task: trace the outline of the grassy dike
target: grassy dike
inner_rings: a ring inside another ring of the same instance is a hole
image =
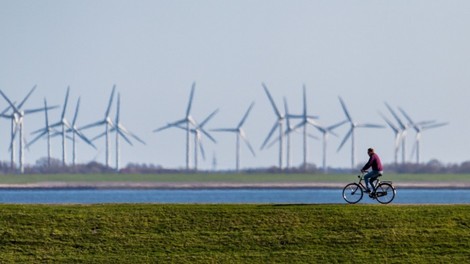
[[[376,205],[206,205],[112,204],[108,205],[0,205],[0,263],[22,262],[37,263],[72,263],[76,262],[97,263],[240,263],[332,263],[336,262],[361,263],[368,261],[372,263],[470,263],[470,205],[428,205],[424,206],[404,205],[383,206]]]

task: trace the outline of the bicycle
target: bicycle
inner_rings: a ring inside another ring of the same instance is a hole
[[[382,204],[388,204],[394,199],[396,194],[396,190],[393,185],[392,181],[380,181],[378,178],[382,176],[382,174],[377,175],[379,176],[373,178],[372,184],[373,184],[375,190],[369,194],[369,197],[377,201]],[[366,187],[363,183],[364,172],[360,175],[358,175],[359,181],[358,183],[353,182],[346,185],[343,190],[342,194],[344,200],[350,204],[354,204],[359,202],[363,197]]]

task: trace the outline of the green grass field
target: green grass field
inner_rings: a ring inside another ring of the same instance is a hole
[[[32,183],[52,181],[69,182],[110,182],[114,181],[125,182],[219,182],[238,182],[242,183],[259,182],[347,182],[356,181],[356,174],[345,175],[304,174],[134,174],[39,174],[32,175],[0,175],[0,184],[11,184]],[[421,182],[425,181],[432,182],[447,182],[451,181],[466,182],[470,182],[470,174],[384,174],[383,180],[390,180],[400,182],[410,182],[414,181]]]
[[[349,263],[470,263],[470,205],[428,205],[424,206],[336,205],[117,205],[0,205],[0,262],[43,263],[167,263]]]

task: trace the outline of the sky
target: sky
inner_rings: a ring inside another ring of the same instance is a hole
[[[170,168],[183,168],[185,164],[185,131],[177,129],[169,129],[154,134],[152,130],[184,117],[192,83],[196,85],[191,115],[200,122],[215,109],[221,110],[207,125],[207,129],[235,127],[252,101],[256,103],[243,128],[257,153],[254,157],[243,144],[241,150],[241,168],[276,166],[278,162],[277,147],[259,150],[276,118],[260,83],[265,82],[281,110],[283,97],[287,99],[291,113],[302,112],[302,85],[306,86],[309,114],[319,116],[318,122],[327,126],[346,119],[337,97],[342,96],[356,122],[385,124],[378,111],[392,118],[384,105],[385,100],[395,108],[401,106],[415,121],[436,120],[449,125],[423,132],[421,144],[421,161],[437,159],[445,163],[459,163],[470,159],[470,124],[468,120],[470,87],[470,1],[371,1],[260,0],[254,1],[116,1],[0,0],[0,89],[14,101],[20,101],[35,84],[37,89],[26,104],[25,109],[41,107],[46,96],[49,105],[62,105],[67,87],[72,88],[66,118],[71,120],[77,99],[82,98],[77,124],[82,126],[102,119],[113,84],[121,95],[121,122],[130,130],[146,141],[146,146],[134,141],[134,146],[121,143],[122,163],[150,163]],[[393,162],[394,133],[389,128],[381,129],[358,129],[356,135],[357,163],[367,161],[366,149],[373,146],[386,164]],[[207,158],[199,162],[199,168],[211,169],[216,158],[218,169],[233,169],[235,165],[235,135],[211,132],[218,144],[203,139]],[[338,153],[337,149],[348,129],[346,125],[335,130],[339,137],[331,136],[328,145],[328,165],[336,167],[349,167],[351,160],[349,142]],[[80,142],[77,149],[79,162],[97,161],[104,163],[105,143],[103,139],[95,141],[98,151]],[[3,119],[0,124],[0,160],[9,160],[9,120]],[[46,140],[40,140],[25,153],[26,163],[33,164],[41,157],[46,156]],[[26,115],[25,122],[26,140],[32,139],[30,132],[44,126],[44,114]],[[321,167],[321,141],[309,139],[309,162]],[[292,146],[293,163],[298,166],[302,161],[301,135],[294,134]],[[61,158],[60,138],[53,138],[53,152],[55,158]],[[407,160],[410,156],[415,133],[410,131],[407,138]],[[83,131],[90,139],[104,131],[97,128]],[[58,121],[61,110],[50,111],[51,122]],[[71,161],[71,142],[67,142],[68,161]],[[320,136],[315,128],[309,128],[309,133]],[[2,98],[0,108],[4,109],[8,105]],[[116,107],[114,103],[111,117],[115,116]]]

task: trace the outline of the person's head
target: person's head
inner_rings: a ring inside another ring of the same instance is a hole
[[[372,148],[368,148],[367,152],[369,156],[370,156],[374,154],[374,149]]]

